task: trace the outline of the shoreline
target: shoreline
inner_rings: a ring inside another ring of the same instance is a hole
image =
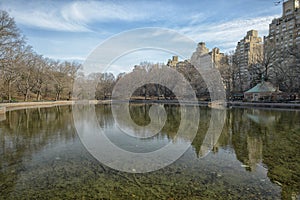
[[[19,110],[29,108],[39,108],[57,106],[69,105],[73,105],[76,101],[51,101],[47,102],[29,102],[7,103],[0,103],[0,114],[4,114],[8,111]],[[300,110],[300,103],[269,103],[249,102],[225,102],[226,106],[224,107],[231,108],[248,108],[269,109],[281,109]],[[131,100],[128,102],[133,103],[159,103],[172,104],[176,105],[180,103],[176,100]],[[93,100],[88,103],[93,104],[99,104],[112,103],[112,102],[116,103],[120,103],[127,102],[126,100],[118,100],[114,101],[110,100]],[[183,102],[185,105],[189,105],[208,106],[214,108],[214,106],[210,106],[210,102],[202,101],[194,102],[196,101],[187,101]]]
[[[184,101],[186,102],[182,102],[186,105],[190,105],[207,106],[213,108],[218,108],[222,107],[227,108],[247,108],[268,109],[283,109],[296,110],[300,110],[300,103],[275,103],[245,102],[231,102],[233,101],[225,102],[223,106],[220,102],[213,103],[215,102],[201,101],[196,102],[192,101]],[[176,100],[132,100],[129,102],[134,103],[163,103],[174,104],[178,104],[180,103]]]
[[[0,114],[6,114],[4,113],[8,111],[19,110],[29,108],[37,108],[57,106],[64,105],[73,105],[74,103],[74,101],[51,101],[47,102],[26,102],[8,103],[0,103]],[[1,111],[2,109],[2,113]]]
[[[0,114],[4,114],[8,111],[20,110],[30,108],[43,108],[57,106],[72,105],[77,101],[45,101],[43,102],[25,102],[7,103],[0,103]],[[112,101],[110,100],[90,100],[89,103],[92,104],[98,104],[109,103]]]
[[[300,103],[269,103],[251,102],[227,102],[227,107],[242,108],[255,108],[278,109],[285,109],[300,110]]]

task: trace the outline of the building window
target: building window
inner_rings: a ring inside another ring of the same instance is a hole
[[[292,12],[292,10],[291,9],[287,9],[286,11],[286,15],[293,13]]]

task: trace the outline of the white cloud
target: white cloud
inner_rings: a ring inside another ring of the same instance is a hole
[[[6,3],[2,2],[1,7],[9,12],[11,16],[15,18],[16,22],[23,25],[44,29],[59,31],[80,32],[87,32],[91,30],[84,24],[78,21],[71,20],[67,20],[62,17],[60,13],[61,5],[57,3],[47,2],[49,3],[44,3],[41,1],[28,2],[16,1],[7,1]]]
[[[78,2],[73,2],[64,6],[61,11],[61,13],[64,19],[70,21],[78,21],[88,23],[92,21],[108,21],[113,20],[134,21],[142,19],[147,18],[147,13],[136,10],[137,6],[131,5],[132,3],[121,4],[117,4],[113,2],[93,1],[82,1]]]
[[[162,6],[160,2],[147,3],[142,1],[134,2],[118,2],[118,3],[110,1],[94,1],[54,2],[56,1],[44,3],[41,1],[26,2],[19,1],[13,1],[9,2],[4,2],[0,3],[4,10],[8,10],[18,23],[25,25],[44,29],[60,31],[81,32],[88,32],[93,30],[88,26],[95,22],[103,22],[108,23],[112,21],[120,21],[133,22],[145,20],[160,20],[165,17],[165,20],[169,15],[164,14],[167,10],[166,5]]]
[[[37,11],[32,13],[31,13],[29,17],[27,13],[20,12],[14,13],[13,12],[13,16],[16,18],[17,22],[25,25],[32,26],[40,28],[49,29],[59,31],[81,32],[86,32],[90,31],[85,25],[74,21],[66,21],[62,20],[59,16],[56,15],[56,13],[48,13]]]
[[[221,23],[201,24],[187,26],[179,29],[179,32],[183,33],[190,37],[194,40],[198,42],[202,41],[212,43],[216,46],[224,50],[224,49],[229,50],[234,48],[238,41],[245,37],[247,31],[253,29],[258,30],[261,37],[268,34],[269,25],[274,18],[279,17],[278,15],[273,15],[275,16],[270,16],[260,17],[249,19],[238,19]]]
[[[247,31],[251,29],[257,29],[260,36],[266,35],[272,19],[279,16],[268,13],[263,17],[247,18],[241,13],[242,18],[231,20],[219,20],[222,16],[226,17],[226,11],[219,13],[213,13],[209,10],[201,9],[201,3],[195,5],[199,6],[199,11],[191,11],[194,6],[189,5],[183,6],[176,3],[153,1],[69,1],[24,1],[21,0],[17,1],[10,1],[0,2],[1,8],[8,10],[18,23],[26,26],[48,30],[55,30],[59,33],[48,35],[41,33],[37,41],[34,37],[31,42],[42,52],[49,55],[56,55],[62,59],[65,59],[74,55],[83,57],[101,41],[109,35],[114,33],[104,31],[111,31],[115,33],[122,31],[129,27],[148,26],[159,26],[173,29],[189,37],[197,42],[203,41],[209,43],[209,47],[217,46],[223,51],[228,51],[234,49],[237,42],[245,36]],[[70,34],[70,38],[60,37],[59,31],[76,32],[91,32],[94,30],[98,30],[94,32],[86,34],[86,37],[82,37],[83,34]],[[187,41],[185,37],[170,37],[160,42],[170,43]],[[54,42],[49,45],[49,38],[61,40]],[[258,13],[264,14],[266,11],[258,9]],[[121,42],[125,45],[131,45],[125,40]],[[144,33],[136,37],[149,36]],[[251,16],[259,16],[256,12]],[[99,28],[103,28],[102,32],[98,32]],[[33,38],[29,34],[28,39]],[[90,39],[91,35],[96,38]],[[155,33],[160,35],[160,32]]]

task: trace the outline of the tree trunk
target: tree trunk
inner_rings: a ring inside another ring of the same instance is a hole
[[[160,96],[159,91],[159,85],[157,84],[155,84],[156,94],[158,101]]]
[[[9,80],[8,85],[8,101],[11,102],[11,83]]]
[[[24,96],[24,101],[27,102],[28,100],[29,93],[29,89],[26,89]]]
[[[56,101],[59,101],[60,99],[60,92],[57,92],[56,97]]]
[[[147,95],[147,86],[145,84],[144,88],[145,92],[144,90],[144,98],[146,101]]]
[[[39,101],[41,100],[41,92],[39,91],[38,90],[36,100]]]
[[[68,97],[69,100],[71,100],[72,96],[72,92],[69,92]]]

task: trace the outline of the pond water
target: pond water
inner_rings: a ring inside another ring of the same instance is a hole
[[[270,199],[299,199],[300,189],[300,111],[279,111],[248,109],[230,109],[226,110],[225,124],[222,132],[209,154],[204,157],[201,148],[208,126],[212,110],[205,107],[200,107],[200,120],[197,135],[191,143],[191,147],[173,164],[154,172],[139,174],[126,173],[111,169],[100,163],[85,149],[74,127],[72,111],[72,106],[59,106],[48,108],[38,108],[10,111],[0,118],[0,199],[146,199]],[[106,131],[111,141],[130,151],[144,152],[164,146],[167,142],[177,142],[176,135],[180,121],[180,107],[176,105],[164,105],[167,115],[167,121],[160,133],[148,139],[139,139],[144,141],[144,145],[137,148],[131,141],[125,138],[119,138],[115,136],[118,129],[115,123],[110,105],[97,105],[95,109],[100,127]],[[130,105],[130,112],[133,119],[138,125],[147,125],[150,121],[148,113],[150,105]]]

